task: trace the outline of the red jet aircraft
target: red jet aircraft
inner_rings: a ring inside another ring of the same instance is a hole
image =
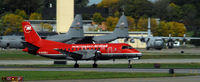
[[[126,58],[130,59],[132,58],[139,57],[139,59],[142,55],[139,51],[135,49],[128,44],[124,43],[114,43],[96,44],[69,44],[52,41],[43,39],[40,38],[33,28],[29,22],[22,22],[23,29],[24,33],[25,41],[27,42],[23,42],[25,49],[22,50],[31,54],[38,55],[54,59],[62,59],[73,60],[77,62],[74,65],[75,68],[77,68],[80,66],[77,63],[78,60],[94,60],[93,68],[97,68],[97,66],[96,61],[99,60],[118,59]],[[131,67],[130,62],[129,63],[129,67]]]

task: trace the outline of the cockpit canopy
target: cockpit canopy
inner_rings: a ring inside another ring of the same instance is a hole
[[[122,46],[122,49],[135,49],[131,46]]]

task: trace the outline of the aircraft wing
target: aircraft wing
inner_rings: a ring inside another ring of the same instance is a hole
[[[64,50],[62,49],[53,49],[60,52],[61,53],[66,55],[68,59],[79,60],[83,60],[94,59],[96,57],[97,51],[95,50],[82,50],[71,52],[70,52],[65,49]]]
[[[169,41],[170,39],[173,40],[184,40],[182,41],[187,40],[197,39],[195,40],[199,39],[200,41],[200,37],[169,37],[171,36],[167,37],[162,37],[156,36],[152,38],[160,38],[166,41]],[[147,38],[151,38],[150,37],[136,36],[132,36],[128,38],[133,39],[139,39],[143,42],[145,42],[149,39]]]
[[[67,42],[68,43],[72,42],[76,44],[84,44],[93,43],[93,36],[86,36],[81,38],[75,39],[73,39]]]
[[[147,41],[149,37],[144,36],[146,37],[140,36],[130,36],[129,39],[132,39],[130,41],[133,39],[140,39],[141,42],[146,42]],[[128,41],[128,40],[127,39],[127,41]]]
[[[147,38],[149,37],[137,36],[132,36],[128,38],[135,39],[139,39],[143,38]]]
[[[167,39],[180,39],[178,40],[185,39],[189,40],[194,39],[200,39],[200,37],[162,37],[160,38]]]

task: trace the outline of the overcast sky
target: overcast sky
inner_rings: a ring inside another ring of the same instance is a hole
[[[89,4],[88,5],[96,4],[102,1],[103,0],[89,0]],[[156,0],[150,0],[148,1],[154,2],[158,1]]]
[[[100,0],[89,0],[89,4],[88,5],[96,4],[102,1]]]

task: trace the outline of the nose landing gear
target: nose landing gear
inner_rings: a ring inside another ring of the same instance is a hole
[[[77,61],[76,59],[74,66],[74,68],[79,68],[79,63],[78,65]]]
[[[93,68],[97,68],[98,66],[98,64],[96,64],[96,60],[94,60]]]

